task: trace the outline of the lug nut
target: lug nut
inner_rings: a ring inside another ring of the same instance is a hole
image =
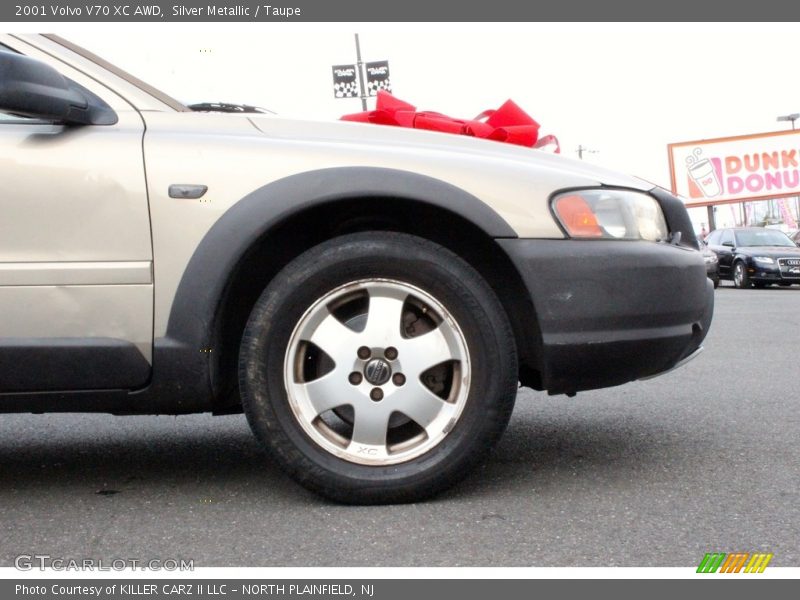
[[[396,348],[392,347],[387,347],[384,353],[385,358],[389,360],[394,360],[398,357],[398,352]]]
[[[365,360],[371,357],[371,352],[369,348],[365,346],[363,346],[357,349],[357,355],[360,359]]]
[[[383,391],[379,388],[373,388],[370,393],[370,398],[374,401],[379,401],[383,399]]]
[[[361,373],[357,372],[353,372],[348,376],[349,382],[353,385],[359,385],[362,381],[362,377]]]
[[[406,380],[405,376],[401,373],[395,373],[392,378],[393,383],[398,387],[404,385]]]

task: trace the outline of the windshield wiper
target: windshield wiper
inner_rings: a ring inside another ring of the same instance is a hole
[[[192,111],[201,112],[243,113],[276,114],[272,111],[264,108],[244,104],[240,104],[220,102],[205,102],[187,105]]]

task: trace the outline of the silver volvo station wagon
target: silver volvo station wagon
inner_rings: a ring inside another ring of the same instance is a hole
[[[305,122],[226,105],[203,105],[196,111],[57,35],[8,35],[0,42],[0,412],[102,412],[121,414],[245,413],[252,430],[282,468],[303,486],[337,501],[355,503],[415,501],[436,494],[463,478],[488,452],[507,426],[519,385],[558,395],[611,386],[667,372],[697,354],[712,322],[713,289],[686,210],[679,198],[639,179],[533,149],[449,134],[347,122]]]

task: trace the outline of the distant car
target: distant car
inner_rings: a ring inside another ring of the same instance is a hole
[[[701,240],[700,247],[706,265],[707,277],[713,282],[714,288],[718,287],[720,282],[719,271],[719,264],[717,254],[711,250]]]
[[[739,228],[719,229],[712,232],[706,237],[705,244],[718,256],[719,275],[720,279],[732,279],[736,288],[747,288],[751,285],[761,288],[774,284],[785,286],[800,284],[800,248],[782,231],[757,227],[750,228]]]

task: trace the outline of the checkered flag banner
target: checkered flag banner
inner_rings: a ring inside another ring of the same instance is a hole
[[[355,98],[359,97],[357,77],[356,65],[350,64],[348,65],[335,65],[332,67],[333,75],[333,84],[335,98]]]
[[[365,63],[366,71],[367,93],[370,96],[377,96],[378,90],[383,90],[388,92],[392,91],[389,73],[389,68],[388,61],[378,61],[374,62],[369,62]]]

